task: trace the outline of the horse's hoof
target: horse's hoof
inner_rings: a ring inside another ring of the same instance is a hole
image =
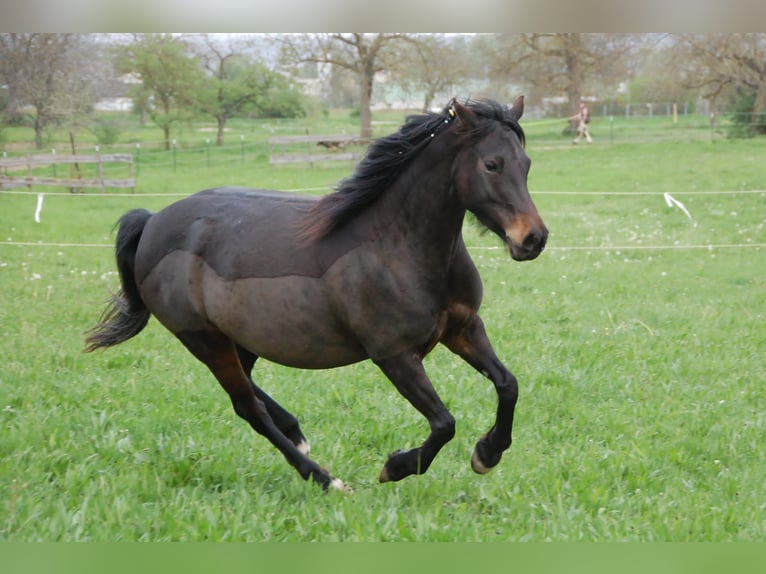
[[[474,449],[471,459],[471,466],[472,470],[478,474],[485,474],[489,472],[492,468],[484,465],[480,459],[478,453],[476,449]]]
[[[389,465],[392,459],[405,451],[401,449],[398,449],[390,454],[387,459],[379,476],[379,482],[382,483],[399,480],[401,477],[396,478],[391,476],[389,472]]]
[[[471,459],[471,466],[474,471],[479,474],[486,474],[493,468],[498,465],[501,459],[503,452],[502,450],[499,451],[487,446],[487,435],[483,435],[476,444]]]

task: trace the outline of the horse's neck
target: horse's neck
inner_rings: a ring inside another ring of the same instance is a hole
[[[454,251],[454,247],[460,236],[465,211],[458,201],[451,182],[452,154],[430,154],[421,158],[416,158],[385,194],[386,210],[393,214],[390,224],[385,226],[384,233],[396,241],[410,246],[415,251],[414,256],[421,254],[435,264],[448,263]]]

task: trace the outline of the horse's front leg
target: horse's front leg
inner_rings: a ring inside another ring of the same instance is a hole
[[[509,448],[512,442],[512,430],[515,407],[518,396],[518,387],[516,378],[502,363],[497,357],[487,335],[481,318],[474,313],[469,317],[465,317],[449,326],[441,342],[493,382],[498,396],[498,403],[495,423],[489,431],[478,440],[471,459],[471,465],[474,471],[480,474],[486,473],[499,463],[503,452]]]
[[[421,446],[406,451],[400,450],[391,454],[385,464],[379,478],[380,482],[397,481],[412,474],[424,474],[438,452],[455,435],[455,420],[440,399],[426,374],[419,356],[410,351],[387,359],[375,361],[378,366],[392,382],[400,393],[427,419],[431,429],[431,433]]]

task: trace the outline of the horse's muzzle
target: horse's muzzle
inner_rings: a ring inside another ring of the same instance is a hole
[[[510,254],[513,259],[517,261],[525,261],[535,259],[543,250],[547,242],[548,234],[548,229],[544,226],[538,229],[531,229],[520,243],[514,243],[509,236],[507,243],[509,246]]]

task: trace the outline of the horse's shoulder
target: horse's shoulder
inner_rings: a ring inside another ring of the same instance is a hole
[[[483,294],[483,286],[479,272],[461,236],[456,245],[449,273],[448,281],[451,298],[465,303],[477,310],[481,302]]]

